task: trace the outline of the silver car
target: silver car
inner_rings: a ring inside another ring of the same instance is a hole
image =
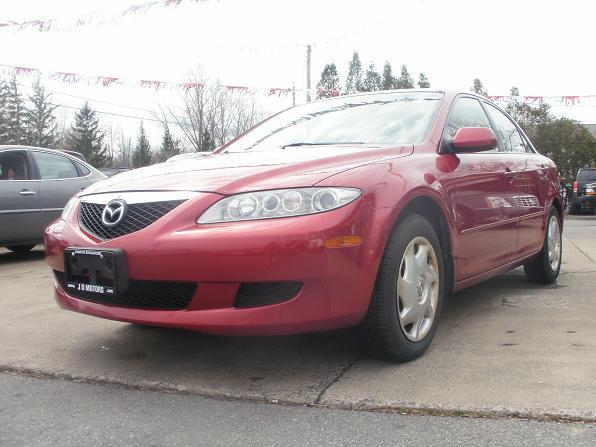
[[[3,246],[14,252],[26,252],[43,241],[43,233],[46,226],[60,215],[62,210],[69,199],[80,190],[99,180],[106,178],[104,174],[80,159],[60,151],[26,146],[0,146],[0,247]]]

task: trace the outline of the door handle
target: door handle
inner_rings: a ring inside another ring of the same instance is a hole
[[[516,177],[516,173],[511,171],[509,168],[506,168],[505,172],[504,173],[505,177],[511,181]]]
[[[22,196],[34,196],[36,194],[35,191],[27,190],[23,190],[18,193]]]

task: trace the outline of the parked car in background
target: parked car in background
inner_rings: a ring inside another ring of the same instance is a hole
[[[569,214],[578,214],[582,212],[589,212],[596,213],[596,168],[583,168],[578,171],[575,182],[573,184],[573,191],[569,206]]]
[[[554,162],[538,153],[520,127],[498,106],[478,94],[425,90],[381,92],[331,98],[291,108],[271,117],[207,157],[196,154],[122,174],[85,189],[72,199],[60,218],[46,229],[46,259],[54,272],[56,298],[62,308],[110,319],[229,335],[293,334],[362,325],[371,355],[393,361],[406,361],[418,357],[430,346],[443,306],[452,293],[522,265],[530,282],[554,283],[560,270],[563,208],[559,193],[560,177]]]
[[[59,149],[60,152],[66,153],[75,157],[81,160],[86,161],[86,160],[83,154],[79,152],[74,151],[65,149]]]
[[[111,177],[117,174],[131,170],[131,168],[121,167],[113,167],[109,168],[99,168],[100,173],[101,172],[108,177]]]
[[[36,244],[43,242],[44,229],[53,220],[59,217],[65,205],[72,196],[93,183],[107,177],[87,163],[76,157],[58,150],[19,146],[0,146],[0,245],[16,252],[28,251]]]

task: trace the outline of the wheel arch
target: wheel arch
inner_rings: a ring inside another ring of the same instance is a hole
[[[562,202],[560,198],[558,197],[554,197],[552,201],[552,206],[556,209],[559,216],[560,226],[561,224],[561,229],[563,228],[564,216],[564,210]]]
[[[454,290],[455,268],[454,254],[456,249],[455,237],[452,230],[453,227],[448,214],[438,199],[426,194],[419,194],[412,197],[401,207],[399,212],[395,219],[392,230],[407,216],[413,214],[418,214],[424,217],[433,227],[438,237],[443,255],[446,281],[445,286],[447,301],[451,299]]]

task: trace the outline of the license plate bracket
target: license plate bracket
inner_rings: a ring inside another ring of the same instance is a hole
[[[128,287],[128,276],[126,268],[125,255],[123,251],[117,248],[103,249],[70,247],[64,250],[64,261],[67,290],[77,294],[86,293],[115,296],[125,292]]]

